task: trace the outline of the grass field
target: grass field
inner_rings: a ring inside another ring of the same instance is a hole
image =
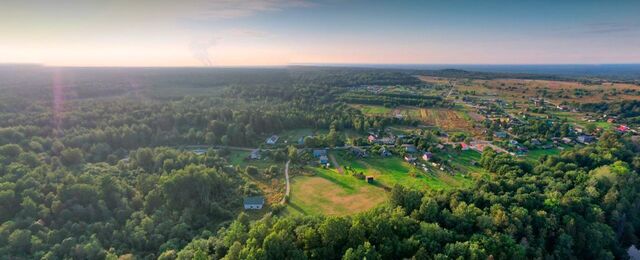
[[[294,215],[298,214],[309,215],[347,215],[361,212],[376,206],[385,201],[387,195],[383,188],[375,185],[369,184],[352,176],[342,175],[331,169],[313,168],[310,167],[305,170],[316,174],[313,176],[296,176],[292,178],[290,199],[285,213]]]
[[[470,183],[470,180],[464,178],[458,175],[454,176],[433,169],[428,173],[411,165],[400,158],[395,156],[384,158],[373,155],[369,158],[359,159],[352,158],[342,151],[333,153],[341,167],[347,166],[359,172],[364,172],[365,175],[372,176],[383,186],[392,187],[397,184],[421,190],[432,189],[439,190],[462,186]]]
[[[436,126],[448,132],[460,132],[477,136],[482,134],[480,129],[473,126],[472,122],[474,119],[464,111],[460,111],[451,109],[419,109],[420,119],[427,125],[431,125]]]
[[[545,155],[556,155],[560,154],[560,150],[556,148],[552,148],[554,149],[541,149],[529,150],[525,157],[527,161],[535,162],[539,161],[539,159]]]

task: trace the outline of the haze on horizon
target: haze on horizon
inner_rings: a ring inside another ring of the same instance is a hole
[[[408,1],[395,2],[388,1],[334,0],[322,1],[300,0],[250,0],[246,1],[218,0],[153,1],[149,0],[129,1],[122,0],[106,1],[93,0],[29,1],[10,0],[4,1],[0,12],[0,63],[35,63],[58,66],[262,66],[312,63],[353,64],[575,64],[640,63],[640,1],[624,0],[612,2],[598,1],[500,1],[496,0]]]

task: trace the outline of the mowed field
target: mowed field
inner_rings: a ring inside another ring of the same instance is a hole
[[[286,213],[291,214],[316,215],[334,215],[336,216],[353,214],[367,210],[376,206],[384,202],[387,198],[387,194],[384,189],[376,185],[369,184],[362,180],[346,175],[340,174],[334,169],[326,169],[314,167],[309,167],[305,170],[316,175],[312,176],[296,176],[292,178],[291,188],[291,192]]]

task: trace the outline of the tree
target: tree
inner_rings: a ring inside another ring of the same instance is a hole
[[[83,151],[77,148],[65,148],[61,153],[61,160],[64,165],[68,166],[72,166],[77,165],[83,162],[83,158],[84,156]]]

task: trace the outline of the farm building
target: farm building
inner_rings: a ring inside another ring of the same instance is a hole
[[[244,205],[244,209],[261,209],[263,206],[265,201],[264,197],[260,196],[255,196],[253,197],[247,197],[245,198],[243,203]]]
[[[327,154],[327,150],[325,149],[315,149],[317,150],[313,150],[313,156],[317,158],[318,158],[322,156],[326,156]]]
[[[261,157],[260,150],[259,149],[255,149],[251,151],[250,158],[254,160],[258,160],[262,158]]]
[[[277,140],[278,142],[279,137],[276,135],[272,135],[272,136],[266,139],[266,144],[272,145],[276,144]]]

